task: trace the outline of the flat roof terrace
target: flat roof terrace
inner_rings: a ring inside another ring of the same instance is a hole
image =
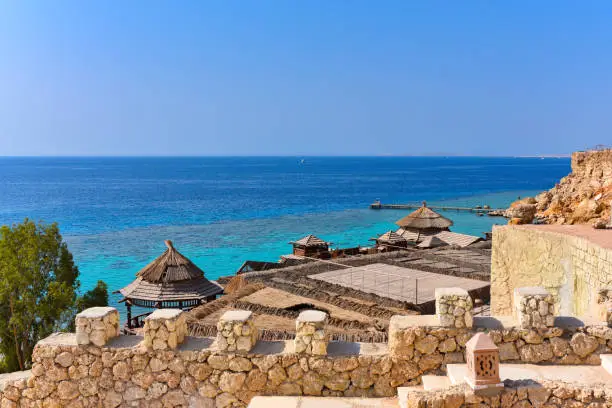
[[[419,305],[435,301],[434,289],[442,287],[459,287],[473,293],[489,287],[489,282],[433,273],[420,270],[379,263],[342,269],[317,274],[309,275],[308,278],[353,289],[372,294],[401,301],[414,303]]]
[[[603,248],[612,249],[612,229],[595,229],[589,225],[568,225],[546,224],[535,225],[531,224],[526,225],[506,226],[497,226],[494,228],[506,228],[529,229],[554,233],[556,234],[569,235],[585,239]]]

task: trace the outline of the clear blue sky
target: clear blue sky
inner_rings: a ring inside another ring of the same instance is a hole
[[[602,143],[612,144],[612,1],[467,1],[251,0],[185,1],[34,1],[8,0],[0,3],[0,155],[319,155],[453,154],[498,155],[560,154]]]

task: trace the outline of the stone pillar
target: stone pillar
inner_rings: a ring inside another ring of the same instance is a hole
[[[144,343],[147,348],[155,350],[159,350],[176,349],[178,345],[182,343],[187,333],[187,326],[185,314],[181,309],[158,309],[146,317],[144,323]]]
[[[473,317],[472,315],[473,303],[471,298],[466,290],[461,288],[435,288],[436,310],[436,314],[441,326],[445,327],[464,328],[471,328],[473,324]]]
[[[467,384],[471,387],[474,393],[482,395],[490,395],[495,394],[502,390],[504,386],[500,378],[500,365],[499,350],[490,337],[481,332],[473,336],[466,344],[466,360],[468,372],[465,379]]]
[[[612,287],[607,287],[605,288],[601,288],[598,292],[597,302],[598,310],[598,317],[600,321],[605,322],[609,325],[612,325]]]
[[[316,355],[327,355],[327,349],[328,337],[325,328],[327,321],[327,314],[323,312],[314,310],[308,310],[300,313],[296,321],[296,336],[294,342],[296,353],[302,353]]]
[[[225,312],[217,323],[217,338],[216,342],[218,350],[229,351],[249,352],[255,345],[257,341],[257,330],[254,324],[251,311],[237,310]]]
[[[414,354],[414,343],[418,334],[423,335],[423,326],[419,325],[415,320],[415,316],[395,315],[391,317],[389,322],[388,337],[388,350],[390,355],[394,357],[399,357],[404,359],[411,358]]]
[[[520,327],[525,329],[532,328],[545,328],[554,326],[554,303],[553,298],[545,288],[541,287],[524,287],[514,289],[514,312]]]
[[[119,313],[114,307],[94,307],[85,310],[76,315],[75,321],[76,329],[76,340],[78,345],[86,345],[91,344],[100,347],[104,346],[111,338],[118,336],[120,332],[119,319]]]

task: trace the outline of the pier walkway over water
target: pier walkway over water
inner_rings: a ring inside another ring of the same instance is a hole
[[[450,206],[429,206],[427,207],[433,210],[444,211],[460,211],[478,213],[493,213],[490,215],[497,214],[501,214],[507,209],[499,208],[491,208],[487,206],[470,207]],[[379,201],[375,201],[370,205],[370,209],[418,209],[422,207],[422,204],[384,204]]]

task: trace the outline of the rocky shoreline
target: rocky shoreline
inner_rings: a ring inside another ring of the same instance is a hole
[[[612,199],[612,149],[604,149],[573,153],[571,157],[571,164],[572,172],[567,176],[561,179],[553,188],[534,197],[529,197],[516,201],[502,214],[510,219],[509,224],[524,224],[535,223],[558,224],[589,224],[596,228],[605,228],[610,226]]]

